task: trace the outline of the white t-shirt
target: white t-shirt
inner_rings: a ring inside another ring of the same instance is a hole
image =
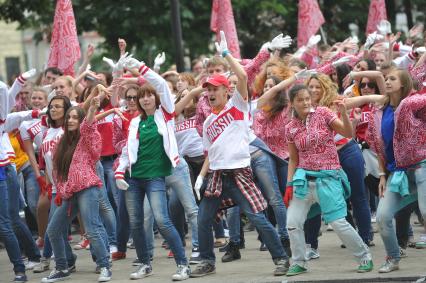
[[[50,128],[48,129],[44,138],[42,142],[42,145],[41,152],[43,156],[45,164],[45,170],[52,185],[52,192],[56,194],[56,188],[55,184],[53,180],[53,155],[52,150],[56,145],[57,144],[64,133],[62,127],[58,127],[60,128]],[[84,168],[81,169],[84,170]]]
[[[43,137],[41,121],[40,119],[33,119],[35,120],[26,121],[22,122],[19,128],[20,134],[23,141],[27,140],[31,140],[35,145],[35,150],[41,146]]]
[[[182,119],[180,122],[176,121],[175,126],[175,136],[177,141],[179,153],[182,156],[195,157],[203,155],[203,146],[202,139],[198,133],[195,126],[195,117],[187,119]]]
[[[249,109],[248,102],[243,99],[239,93],[236,91],[227,103],[222,111],[216,115],[212,113],[208,116],[203,125],[203,142],[204,148],[208,153],[211,170],[230,169],[244,168],[250,166],[249,137]]]

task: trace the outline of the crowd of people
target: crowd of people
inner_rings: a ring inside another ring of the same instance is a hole
[[[154,232],[159,232],[176,263],[177,269],[171,280],[179,281],[216,273],[214,248],[221,247],[223,263],[238,260],[245,245],[242,219],[247,219],[257,230],[261,250],[270,251],[276,276],[294,276],[308,271],[307,261],[320,257],[318,239],[322,222],[335,231],[343,245],[356,259],[355,272],[373,272],[373,254],[368,247],[374,246],[372,222],[376,222],[386,253],[384,263],[376,270],[381,273],[396,271],[408,245],[426,249],[426,54],[423,25],[413,28],[402,43],[385,22],[377,31],[369,35],[363,45],[355,36],[333,45],[322,44],[320,35],[312,36],[306,45],[291,53],[292,38],[281,34],[263,45],[255,58],[239,60],[231,55],[223,31],[213,57],[193,60],[191,72],[160,71],[166,54],[159,54],[152,69],[126,53],[126,41],[119,38],[120,59],[116,61],[103,57],[112,72],[94,72],[88,66],[95,49],[90,45],[75,78],[54,67],[47,68],[37,79],[35,70],[24,72],[9,86],[0,81],[0,239],[4,244],[15,274],[14,282],[27,282],[26,270],[46,274],[42,282],[54,282],[68,278],[76,271],[77,257],[73,249],[89,249],[101,283],[111,280],[111,261],[126,259],[128,243],[135,246],[137,258],[131,264],[138,266],[129,279],[139,279],[153,274]],[[72,248],[69,241],[71,223],[79,223],[81,241]],[[422,235],[413,235],[410,218],[414,212],[425,229]],[[190,230],[192,254],[185,255],[185,237]],[[20,217],[20,210],[26,207],[26,221]],[[224,227],[229,228],[229,239],[225,238]],[[32,230],[37,230],[37,239],[33,239]]]

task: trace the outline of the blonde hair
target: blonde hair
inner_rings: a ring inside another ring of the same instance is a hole
[[[267,79],[267,69],[270,67],[274,67],[278,68],[278,71],[274,76],[281,80],[284,80],[288,78],[293,75],[293,73],[290,68],[286,65],[282,59],[272,58],[267,61],[262,68],[261,72],[256,76],[254,83],[254,90],[257,96],[263,93],[263,91],[264,85]]]
[[[312,79],[316,79],[319,83],[321,87],[323,93],[318,105],[320,106],[324,106],[333,109],[334,107],[333,102],[339,97],[337,85],[330,79],[330,77],[324,74],[320,73],[313,75],[305,82],[306,86],[309,86],[309,84]]]

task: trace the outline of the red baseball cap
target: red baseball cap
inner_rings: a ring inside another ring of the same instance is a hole
[[[207,78],[206,82],[203,83],[202,87],[205,88],[210,84],[214,86],[218,86],[222,85],[226,87],[227,88],[229,88],[229,82],[227,78],[225,76],[218,74],[219,75],[214,75]]]

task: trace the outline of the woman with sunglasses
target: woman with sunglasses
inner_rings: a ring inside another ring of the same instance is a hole
[[[122,112],[122,116],[118,115],[115,116],[113,122],[113,138],[112,143],[115,149],[119,154],[114,163],[113,170],[117,168],[122,149],[125,145],[129,127],[131,120],[140,114],[137,105],[137,96],[140,86],[136,84],[127,84],[124,93],[125,107],[125,111]],[[118,190],[117,227],[117,252],[112,252],[111,256],[112,260],[120,260],[126,258],[127,244],[130,235],[129,226],[129,218],[125,198],[125,191],[121,190]]]
[[[363,156],[366,164],[365,181],[370,193],[370,209],[372,213],[372,222],[375,218],[376,208],[376,195],[378,195],[377,189],[379,181],[379,175],[377,154],[372,151],[366,140],[366,136],[370,115],[374,106],[372,103],[368,103],[361,106],[357,109],[351,112],[351,117],[353,120],[356,141],[360,144]],[[357,90],[360,96],[375,95],[386,95],[384,77],[380,71],[366,71],[354,72],[354,71],[349,74],[354,79],[358,81]]]
[[[394,69],[385,77],[386,96],[379,97],[370,96],[347,99],[345,103],[350,108],[369,103],[381,102],[385,106],[373,108],[366,137],[369,144],[378,155],[380,175],[379,194],[381,198],[377,211],[377,221],[380,233],[385,246],[387,256],[384,264],[379,268],[379,273],[387,273],[399,269],[399,262],[401,258],[400,251],[393,221],[395,214],[413,199],[417,190],[419,207],[424,218],[426,214],[426,186],[425,182],[426,170],[426,150],[424,144],[426,137],[426,98],[424,90],[410,95],[413,85],[412,79],[406,70]]]

